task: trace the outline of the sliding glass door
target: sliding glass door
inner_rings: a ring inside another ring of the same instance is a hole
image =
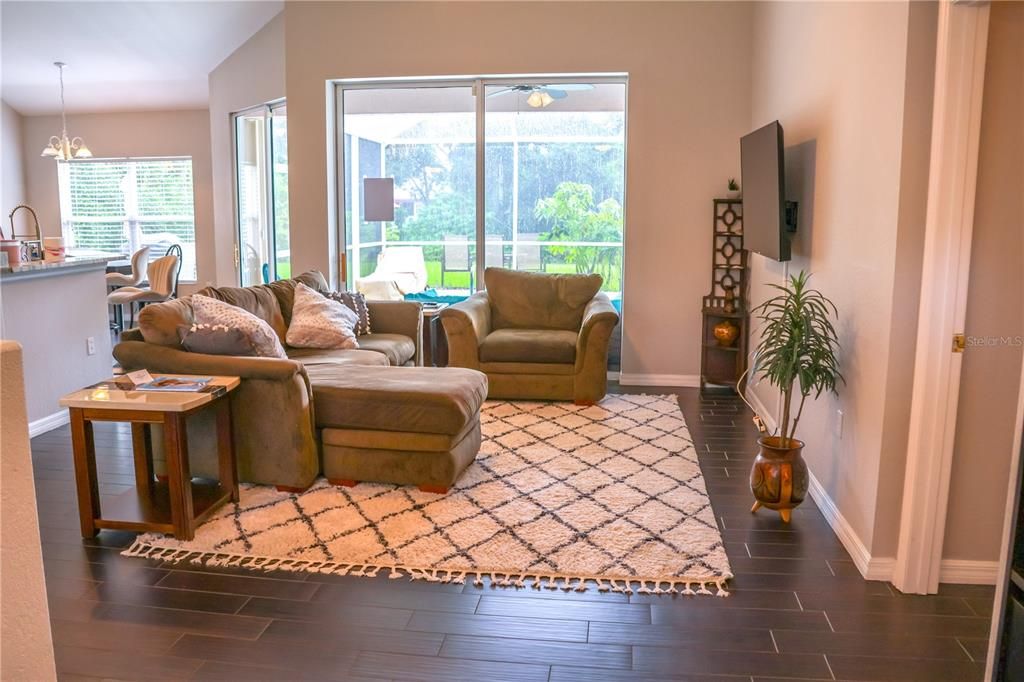
[[[398,298],[440,288],[469,293],[475,286],[476,205],[475,200],[476,172],[475,103],[472,86],[427,85],[414,87],[368,87],[344,91],[342,127],[344,138],[344,239],[349,285],[374,297]]]
[[[569,78],[477,79],[450,81],[339,83],[339,129],[343,138],[338,194],[344,217],[344,253],[348,264],[346,285],[374,296],[455,300],[483,287],[479,275],[488,266],[552,273],[601,273],[606,293],[621,307],[623,256],[623,213],[625,185],[625,77],[578,77]]]
[[[238,237],[236,248],[236,263],[242,287],[262,283],[290,276],[289,226],[288,222],[287,117],[285,104],[281,102],[238,113],[233,117],[235,137],[236,205]]]

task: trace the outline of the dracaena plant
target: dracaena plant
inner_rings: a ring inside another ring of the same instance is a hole
[[[833,320],[839,318],[836,306],[819,291],[808,287],[810,275],[802,270],[784,285],[770,284],[778,293],[753,310],[762,322],[762,337],[754,353],[752,373],[766,379],[781,392],[783,404],[783,412],[780,425],[781,446],[787,447],[794,438],[806,400],[811,393],[816,398],[826,391],[837,394],[837,383],[846,383],[839,369],[837,354],[839,343]],[[799,402],[794,417],[792,410],[795,394],[799,393]]]

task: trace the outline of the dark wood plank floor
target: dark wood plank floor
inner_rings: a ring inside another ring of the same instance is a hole
[[[33,439],[33,456],[58,671],[62,679],[347,680],[478,680],[621,681],[680,680],[769,682],[789,679],[891,681],[982,680],[992,588],[949,585],[930,597],[900,595],[886,583],[864,581],[812,502],[796,510],[788,527],[769,511],[751,515],[746,477],[754,449],[748,411],[735,396],[701,397],[696,390],[683,390],[679,399],[698,449],[709,492],[735,575],[730,598],[549,592],[388,580],[284,573],[258,574],[237,570],[174,566],[118,556],[133,534],[106,531],[86,542],[79,537],[68,429],[60,429]],[[116,493],[133,485],[130,432],[111,425],[97,426],[101,493]]]

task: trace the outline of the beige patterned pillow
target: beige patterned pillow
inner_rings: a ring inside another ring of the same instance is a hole
[[[239,307],[199,294],[194,294],[191,299],[195,322],[190,331],[190,335],[203,330],[218,330],[225,333],[233,330],[245,337],[251,349],[250,355],[262,357],[287,358],[285,352],[276,333],[266,321]],[[213,352],[208,348],[204,348],[204,352]]]
[[[359,348],[354,329],[359,320],[357,314],[343,304],[328,298],[304,284],[297,281],[291,320],[286,336],[286,342],[293,348],[348,349]]]

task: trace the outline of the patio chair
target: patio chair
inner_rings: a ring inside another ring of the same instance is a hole
[[[502,235],[489,234],[485,236],[485,267],[494,267],[505,268],[504,255],[504,244]]]
[[[402,300],[406,294],[415,294],[425,290],[427,282],[427,273],[422,246],[392,246],[384,249],[379,255],[376,269],[370,276],[356,280],[356,290],[370,298],[385,300]]]
[[[447,234],[443,237],[445,242],[442,253],[441,288],[445,288],[445,273],[468,273],[470,280],[470,290],[473,286],[473,275],[474,265],[470,257],[469,239],[464,235],[453,235]]]
[[[520,242],[516,247],[516,270],[523,271],[543,272],[546,268],[543,259],[542,245],[531,243],[524,244]],[[518,233],[519,240],[529,242],[535,242],[539,241],[540,233]]]

